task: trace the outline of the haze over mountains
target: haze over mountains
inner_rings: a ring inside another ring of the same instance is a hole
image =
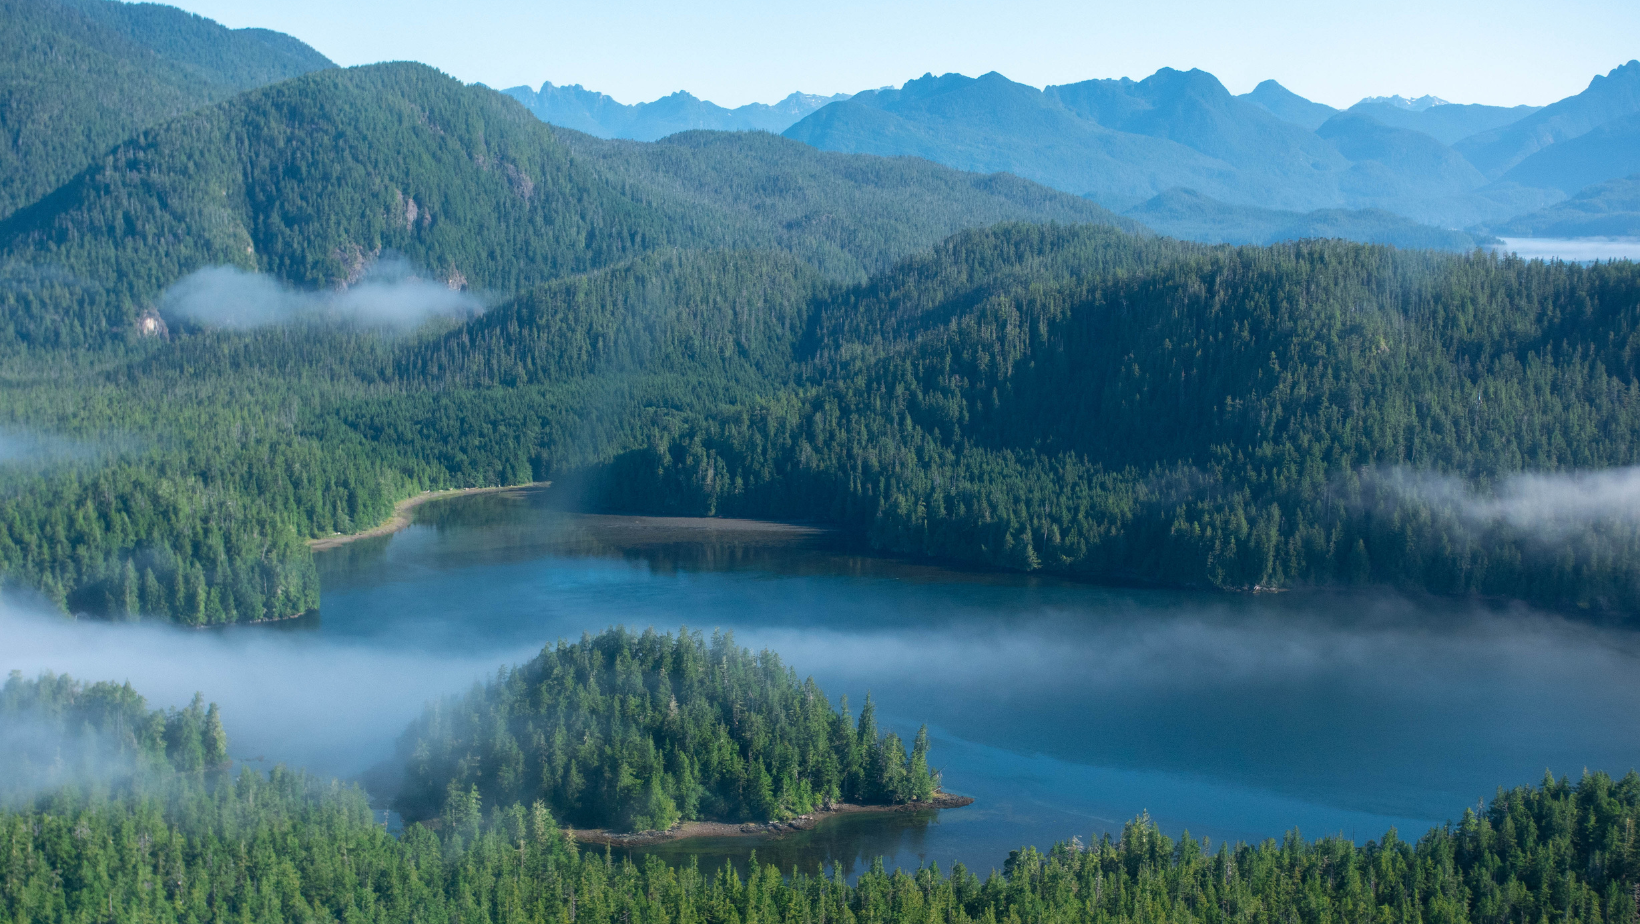
[[[698,130],[781,132],[810,113],[827,104],[848,98],[846,93],[829,97],[795,92],[774,105],[754,103],[729,110],[680,91],[651,102],[626,106],[601,93],[587,90],[579,85],[559,86],[544,82],[538,91],[522,85],[502,91],[520,102],[541,120],[599,137],[652,141],[681,131]]]
[[[1445,240],[1453,247],[1485,240],[1487,229],[1553,205],[1587,188],[1640,171],[1640,61],[1594,78],[1586,91],[1546,107],[1453,104],[1429,95],[1369,97],[1344,111],[1308,100],[1270,80],[1237,97],[1206,71],[1164,69],[1143,80],[1095,80],[1037,89],[1000,76],[926,75],[903,85],[829,99],[794,94],[778,105],[724,109],[682,93],[631,107],[579,87],[507,90],[544,120],[607,137],[656,138],[686,128],[777,131],[821,149],[888,156],[913,156],[976,172],[1009,172],[1150,220],[1157,230],[1208,240],[1258,240],[1273,220],[1238,211],[1329,212],[1323,224],[1342,236],[1410,245],[1413,240]],[[1386,239],[1386,212],[1409,223]],[[1618,234],[1640,234],[1640,228],[1610,219]],[[1462,228],[1474,234],[1432,234],[1434,230]],[[1166,208],[1152,200],[1169,193]]]

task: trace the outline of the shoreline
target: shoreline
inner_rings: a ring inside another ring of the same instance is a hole
[[[451,489],[435,491],[425,491],[396,503],[389,518],[378,526],[350,534],[337,534],[305,540],[311,551],[321,551],[341,546],[358,540],[389,535],[411,525],[410,512],[426,502],[453,497],[493,493],[550,486],[550,480],[513,485]]]
[[[575,841],[582,844],[617,847],[643,847],[678,841],[708,837],[728,837],[781,836],[794,832],[811,830],[827,819],[849,814],[910,812],[964,807],[973,804],[974,798],[937,792],[932,800],[891,805],[868,805],[841,803],[828,810],[816,811],[787,821],[735,823],[701,821],[683,822],[666,831],[614,832],[604,829],[565,829]]]

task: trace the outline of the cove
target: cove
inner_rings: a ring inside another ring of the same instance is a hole
[[[1254,841],[1292,830],[1367,840],[1393,827],[1412,838],[1506,786],[1597,768],[1620,774],[1640,762],[1640,676],[1635,635],[1520,608],[1447,600],[1409,600],[1384,593],[1238,597],[1173,591],[1116,589],[1029,575],[968,571],[861,554],[832,533],[757,523],[568,515],[552,510],[550,490],[431,502],[406,532],[322,553],[323,608],[317,634],[369,644],[472,656],[531,648],[615,624],[731,631],[743,646],[771,648],[833,696],[874,694],[883,726],[907,735],[927,721],[946,790],[977,798],[970,808],[908,816],[847,818],[768,842],[744,838],[686,841],[646,849],[670,859],[738,859],[751,850],[783,866],[858,865],[882,854],[891,865],[962,862],[980,871],[999,866],[1013,847],[1097,836],[1146,811],[1169,831]]]
[[[847,693],[854,713],[870,690],[882,726],[908,736],[926,721],[946,791],[975,797],[974,806],[941,812],[843,817],[786,837],[683,841],[645,849],[675,862],[742,863],[750,852],[785,869],[835,867],[852,874],[881,855],[891,867],[960,862],[981,873],[1000,867],[1011,849],[1112,832],[1145,811],[1168,832],[1257,841],[1289,831],[1375,840],[1392,826],[1411,839],[1505,787],[1601,768],[1617,776],[1640,763],[1640,638],[1634,632],[1512,606],[1368,593],[1239,596],[1105,587],[1039,576],[966,570],[867,555],[830,532],[769,524],[572,515],[553,510],[550,488],[427,502],[405,531],[320,552],[322,611],[295,623],[206,632],[82,621],[34,612],[11,596],[0,610],[0,668],[130,681],[158,706],[184,705],[197,689],[222,705],[234,757],[263,768],[279,760],[327,774],[357,775],[391,755],[396,737],[430,698],[462,689],[558,640],[616,625],[731,632],[743,646],[773,649],[802,676],[811,674],[833,699]]]

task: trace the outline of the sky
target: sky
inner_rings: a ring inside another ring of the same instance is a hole
[[[791,2],[787,0],[604,0],[572,3],[511,0],[280,0],[168,0],[233,27],[259,26],[291,33],[343,66],[409,58],[433,65],[458,78],[499,88],[578,83],[627,103],[648,101],[680,89],[725,106],[775,101],[794,91],[830,94],[901,84],[926,72],[978,75],[992,70],[1034,86],[1099,78],[1148,76],[1160,67],[1205,68],[1238,94],[1271,77],[1304,96],[1342,108],[1368,95],[1436,95],[1454,102],[1542,105],[1583,90],[1591,78],[1640,55],[1640,3],[1633,0],[1462,0],[1380,0],[1373,2],[1170,0],[919,0]]]

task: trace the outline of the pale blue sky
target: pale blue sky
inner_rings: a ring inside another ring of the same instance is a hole
[[[292,33],[343,65],[398,59],[422,60],[464,80],[496,86],[580,83],[631,104],[682,89],[724,105],[775,100],[794,90],[829,93],[900,84],[925,72],[979,74],[992,70],[1036,86],[1101,77],[1143,77],[1163,66],[1208,69],[1238,94],[1271,76],[1302,95],[1341,107],[1368,95],[1432,93],[1456,102],[1544,104],[1582,90],[1591,78],[1640,55],[1640,3],[1635,0],[1386,0],[1370,4],[1281,1],[1226,3],[1209,0],[1095,0],[975,0],[793,3],[782,0],[716,0],[687,4],[654,0],[608,0],[598,3],[419,0],[168,0],[231,26],[259,25]]]

